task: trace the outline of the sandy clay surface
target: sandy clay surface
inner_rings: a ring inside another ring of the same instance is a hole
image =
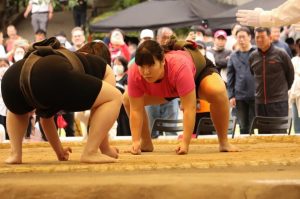
[[[241,148],[243,152],[229,153],[219,153],[217,140],[212,138],[202,138],[192,141],[189,154],[181,156],[175,155],[174,150],[178,142],[174,140],[154,140],[155,151],[151,153],[144,153],[140,156],[134,156],[125,152],[130,147],[130,141],[111,141],[112,144],[120,149],[120,155],[118,163],[106,164],[84,164],[79,162],[80,154],[83,147],[83,142],[64,142],[64,146],[71,146],[73,150],[69,162],[58,162],[48,143],[24,143],[23,158],[24,165],[8,165],[3,163],[9,152],[9,144],[0,144],[0,199],[12,198],[33,199],[43,198],[56,199],[64,198],[68,199],[103,198],[108,199],[113,198],[117,199],[146,198],[170,198],[174,199],[195,198],[215,199],[220,198],[224,199],[229,198],[266,199],[270,198],[295,199],[300,199],[300,136],[253,136],[251,137],[236,138],[230,142]]]

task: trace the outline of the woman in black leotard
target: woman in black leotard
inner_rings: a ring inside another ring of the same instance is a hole
[[[38,107],[32,106],[28,99],[24,97],[20,87],[20,76],[22,68],[26,59],[21,60],[10,67],[3,77],[1,86],[3,99],[8,109],[7,118],[7,127],[9,135],[11,139],[11,154],[5,163],[17,164],[22,162],[22,142],[24,134],[28,124],[29,113],[35,109],[37,115],[41,116],[41,123],[47,137],[57,156],[58,160],[68,160],[71,150],[69,147],[63,148],[59,139],[53,118],[53,115],[62,110],[73,112],[91,109],[90,128],[87,143],[81,157],[81,162],[95,163],[115,162],[117,157],[117,150],[111,147],[108,142],[107,134],[118,116],[121,104],[121,94],[113,85],[114,75],[109,65],[101,57],[83,53],[74,53],[80,60],[84,68],[84,73],[74,71],[72,65],[66,57],[59,55],[48,55],[40,58],[33,66],[30,77],[30,83],[31,89],[36,101],[44,107]],[[113,83],[107,83],[106,79],[109,79]],[[102,154],[98,152],[100,146]]]

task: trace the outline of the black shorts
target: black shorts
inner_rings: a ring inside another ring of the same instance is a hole
[[[196,91],[196,95],[198,99],[201,96],[198,96],[198,90],[200,86],[201,81],[207,76],[212,74],[215,73],[219,74],[218,70],[214,67],[213,63],[208,59],[206,57],[206,65],[205,67],[198,76],[193,79],[195,79]],[[196,70],[200,70],[197,68],[196,66]]]
[[[3,99],[5,104],[10,111],[16,114],[24,114],[33,110],[37,109],[36,113],[42,117],[50,117],[59,111],[62,110],[73,112],[86,110],[91,108],[101,89],[102,85],[102,80],[92,75],[75,72],[66,58],[58,55],[49,55],[40,59],[34,64],[31,75],[31,88],[35,98],[39,103],[49,108],[43,110],[39,107],[31,107],[24,97],[20,88],[20,75],[24,60],[22,60],[16,63],[9,68],[3,77],[1,86]]]

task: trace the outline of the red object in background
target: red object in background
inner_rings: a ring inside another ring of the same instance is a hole
[[[57,124],[58,128],[65,128],[67,125],[67,123],[64,119],[62,115],[58,115],[57,120]]]

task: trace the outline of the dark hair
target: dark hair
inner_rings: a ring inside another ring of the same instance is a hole
[[[270,28],[264,27],[257,27],[257,29],[256,27],[254,31],[255,33],[258,32],[259,33],[266,32],[269,37],[271,33],[270,30]]]
[[[236,32],[236,36],[239,32],[245,32],[249,35],[251,35],[251,33],[248,27],[244,26],[240,27]]]
[[[117,56],[114,61],[117,60],[120,62],[121,62],[121,63],[124,68],[124,72],[126,72],[128,69],[128,62],[125,57],[121,56]]]
[[[136,51],[135,59],[135,63],[140,66],[147,65],[154,65],[155,62],[154,59],[155,58],[160,61],[162,61],[164,57],[164,49],[160,46],[158,42],[153,40],[147,40],[145,41],[139,45]]]
[[[211,37],[213,36],[212,30],[210,28],[206,28],[208,29],[205,29],[205,34],[203,35]]]
[[[102,57],[110,66],[111,62],[111,57],[110,52],[107,46],[104,42],[100,41],[101,42],[90,42],[84,45],[84,46],[77,50],[77,52],[84,52],[90,54],[96,55]]]
[[[192,31],[201,32],[204,36],[205,34],[205,28],[201,25],[195,25],[190,28]]]
[[[46,36],[46,32],[42,29],[38,29],[35,33],[36,34],[42,34]]]

